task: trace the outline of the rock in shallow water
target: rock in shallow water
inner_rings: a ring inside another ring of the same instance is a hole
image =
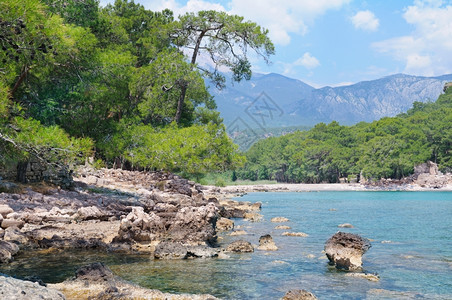
[[[272,235],[266,234],[268,235],[261,236],[259,240],[259,243],[258,250],[270,251],[274,251],[278,250],[278,248],[274,242],[272,237],[270,236]]]
[[[326,241],[325,248],[326,255],[332,265],[339,269],[349,270],[353,270],[360,269],[362,265],[362,255],[372,246],[369,240],[358,235],[349,233],[339,232]]]
[[[254,250],[253,246],[248,242],[243,240],[239,240],[234,242],[227,246],[226,251],[227,252],[235,252],[239,253],[254,252]]]
[[[288,291],[281,300],[314,300],[318,298],[312,293],[308,291],[304,290],[290,290],[292,291]]]

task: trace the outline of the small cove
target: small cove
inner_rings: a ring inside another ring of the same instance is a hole
[[[1,266],[0,272],[17,276],[36,275],[46,282],[59,282],[71,276],[79,266],[96,261],[103,261],[119,276],[145,287],[176,293],[208,293],[224,299],[278,299],[291,289],[308,289],[322,299],[373,299],[384,298],[375,291],[379,289],[394,291],[407,298],[421,297],[440,299],[452,299],[452,241],[450,237],[452,226],[452,192],[306,192],[301,193],[251,193],[237,199],[241,201],[262,202],[263,221],[254,223],[239,219],[234,220],[237,227],[246,231],[248,235],[232,237],[225,234],[220,235],[222,245],[238,239],[247,240],[256,245],[261,235],[271,234],[279,250],[274,252],[256,250],[253,254],[230,255],[230,259],[202,259],[178,261],[164,261],[152,260],[147,256],[138,256],[87,251],[30,252],[18,255],[12,264]],[[378,283],[359,278],[352,278],[328,266],[326,257],[322,252],[325,241],[338,230],[359,234],[372,240],[372,247],[363,257],[365,271],[379,274],[381,278]],[[308,233],[309,237],[290,237],[280,235],[285,231]],[[284,223],[271,223],[271,217],[286,217],[291,221]],[[341,223],[351,223],[356,228],[337,228]],[[291,226],[289,230],[274,229],[278,225]]]

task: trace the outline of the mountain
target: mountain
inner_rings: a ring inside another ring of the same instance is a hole
[[[345,125],[350,125],[362,121],[372,121],[387,116],[394,116],[409,109],[415,101],[424,102],[435,101],[441,93],[446,82],[452,81],[452,74],[435,77],[424,77],[401,74],[392,75],[376,80],[359,82],[350,86],[315,88],[301,81],[276,74],[254,74],[251,80],[238,83],[227,83],[227,87],[220,91],[214,88],[209,89],[217,101],[218,108],[230,133],[241,131],[291,126],[311,126],[320,122],[328,123],[334,120]]]

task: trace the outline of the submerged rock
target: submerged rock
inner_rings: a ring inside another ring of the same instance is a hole
[[[370,241],[355,234],[339,232],[326,241],[325,248],[326,255],[330,262],[330,265],[334,265],[337,269],[352,270],[360,269],[362,265],[362,256],[371,246]]]
[[[278,223],[289,222],[289,219],[284,217],[275,217],[271,219],[271,222]]]
[[[243,253],[254,252],[254,250],[253,246],[249,242],[242,240],[238,240],[229,244],[225,250],[227,252],[232,252]]]
[[[162,242],[156,246],[154,254],[154,259],[163,259],[172,260],[176,259],[199,258],[209,258],[218,256],[218,250],[205,245],[191,246],[193,245],[184,245],[180,243],[168,242]]]
[[[178,295],[165,293],[157,290],[153,290],[140,287],[126,281],[114,275],[110,269],[101,263],[94,263],[83,267],[76,271],[76,277],[57,284],[48,284],[49,287],[59,290],[69,299],[158,299],[196,299],[203,300],[212,299],[218,299],[210,295],[198,295],[182,294]],[[64,297],[60,298],[6,298],[9,299],[64,299]]]
[[[345,276],[352,277],[361,278],[366,279],[370,281],[378,281],[380,280],[380,276],[378,274],[366,273],[349,273]]]
[[[292,291],[288,291],[281,300],[314,300],[318,298],[312,293],[308,291],[304,290],[290,290]]]
[[[270,251],[274,251],[278,250],[278,248],[274,242],[272,237],[270,236],[272,235],[266,234],[268,235],[261,236],[259,239],[259,243],[258,250]]]
[[[283,232],[282,235],[284,236],[301,237],[308,237],[309,235],[305,233],[301,232]]]

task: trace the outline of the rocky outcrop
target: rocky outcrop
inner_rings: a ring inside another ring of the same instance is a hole
[[[49,284],[48,286],[59,291],[69,299],[153,299],[186,300],[190,299],[197,300],[218,299],[210,295],[197,295],[183,294],[177,295],[160,292],[162,291],[148,289],[137,286],[121,279],[113,274],[111,270],[102,263],[94,263],[83,267],[76,271],[75,278],[67,280],[61,283],[55,284]],[[48,298],[51,299],[60,299],[58,298]]]
[[[370,241],[367,239],[355,234],[340,232],[338,232],[328,239],[325,245],[325,250],[327,258],[329,259],[330,265],[334,265],[336,268],[346,270],[356,270],[361,268],[362,264],[362,257],[365,252],[371,247]]]
[[[229,231],[234,229],[234,223],[232,220],[225,218],[221,217],[223,218],[218,219],[216,223],[216,229],[219,231]]]
[[[10,277],[0,276],[0,298],[3,299],[30,300],[60,300],[66,299],[62,293],[54,289],[42,286],[35,282],[21,280]]]
[[[290,290],[292,291],[288,291],[281,299],[282,300],[316,300],[317,298],[314,294],[308,291],[304,290]]]
[[[246,218],[247,213],[249,219],[252,215],[256,216],[258,211],[260,211],[262,203],[258,202],[254,203],[231,200],[223,200],[219,202],[221,209],[220,213],[222,217],[229,218]]]
[[[268,235],[261,236],[259,239],[259,245],[257,249],[259,250],[270,251],[274,251],[278,250],[278,248],[274,242],[272,237],[270,236],[272,235],[266,234]]]
[[[237,240],[239,241],[235,241],[228,245],[225,251],[228,252],[245,253],[254,252],[254,247],[249,242],[242,240]]]

